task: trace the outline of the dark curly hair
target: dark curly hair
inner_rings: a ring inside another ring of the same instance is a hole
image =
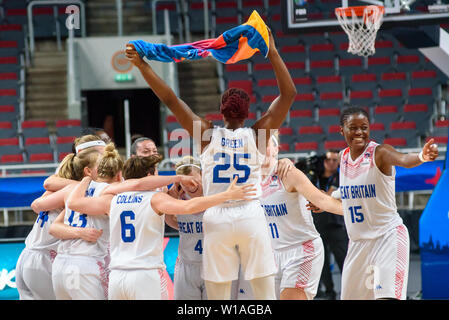
[[[237,88],[228,88],[222,95],[220,109],[220,111],[225,118],[232,119],[246,119],[249,113],[250,97],[244,90]]]
[[[340,117],[340,124],[343,128],[344,124],[349,117],[350,116],[356,114],[361,114],[364,116],[370,121],[370,118],[368,113],[365,109],[364,107],[354,106],[350,107],[348,107],[342,110]]]

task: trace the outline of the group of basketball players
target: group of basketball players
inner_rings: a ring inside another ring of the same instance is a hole
[[[313,299],[317,291],[324,259],[322,241],[313,224],[310,210],[322,210],[343,215],[350,240],[342,277],[341,299],[405,299],[409,264],[409,243],[408,232],[396,210],[394,181],[395,166],[412,167],[437,158],[438,152],[431,138],[419,154],[403,154],[388,145],[379,145],[369,139],[369,116],[363,108],[353,107],[342,110],[341,132],[349,146],[340,153],[340,188],[329,196],[318,190],[307,177],[287,160],[278,160],[278,137],[276,131],[283,123],[296,96],[295,86],[270,34],[268,58],[273,68],[279,88],[279,95],[260,119],[250,128],[243,125],[248,115],[250,99],[245,91],[234,88],[226,89],[221,98],[220,108],[225,127],[215,127],[208,121],[196,115],[152,69],[129,43],[125,55],[139,70],[153,91],[176,117],[181,125],[200,145],[199,159],[187,156],[176,164],[176,176],[157,176],[157,164],[163,159],[157,154],[131,157],[124,163],[112,143],[107,144],[92,134],[75,140],[76,152],[65,157],[57,171],[45,184],[47,191],[31,205],[39,215],[17,264],[16,279],[21,299],[163,299],[168,296],[164,279],[163,244],[164,222],[179,230],[180,238],[174,285],[174,299]],[[195,137],[195,125],[199,126],[200,137]]]

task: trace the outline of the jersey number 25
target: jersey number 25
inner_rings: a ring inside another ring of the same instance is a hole
[[[214,156],[214,161],[217,162],[222,158],[224,159],[224,163],[215,166],[213,170],[213,183],[231,183],[231,177],[224,177],[220,176],[220,171],[224,171],[228,170],[231,166],[231,158],[229,154],[223,152],[221,153],[216,153]],[[251,172],[250,167],[246,165],[239,164],[241,158],[246,159],[250,159],[251,155],[246,153],[244,154],[239,154],[235,153],[237,154],[233,154],[233,161],[232,165],[235,170],[244,172],[244,176],[238,178],[237,183],[245,183],[248,179]]]

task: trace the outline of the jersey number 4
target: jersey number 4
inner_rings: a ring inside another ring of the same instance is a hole
[[[199,240],[198,241],[194,248],[194,251],[199,251],[197,252],[201,255],[203,251],[202,243],[201,239]]]
[[[124,211],[120,214],[121,228],[121,237],[124,243],[125,242],[133,242],[135,239],[135,229],[134,225],[130,222],[126,222],[128,217],[130,221],[135,220],[135,213],[132,211]]]
[[[231,183],[231,177],[220,177],[220,171],[224,171],[228,170],[231,166],[231,158],[229,154],[225,153],[216,153],[214,156],[214,161],[217,162],[222,158],[224,159],[224,163],[215,166],[213,170],[213,183]],[[238,178],[237,183],[245,183],[248,179],[251,172],[250,167],[246,165],[239,164],[241,158],[246,159],[250,159],[252,155],[244,153],[246,154],[234,154],[233,156],[234,160],[232,165],[236,171],[243,171],[245,176]]]

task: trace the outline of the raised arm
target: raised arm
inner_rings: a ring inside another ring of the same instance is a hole
[[[434,139],[432,138],[424,145],[420,154],[417,153],[401,153],[394,149],[391,145],[385,144],[381,145],[376,148],[375,154],[375,158],[376,164],[381,171],[385,174],[390,175],[392,166],[399,166],[407,168],[412,168],[417,166],[424,162],[430,161],[434,161],[438,156],[438,150],[436,145],[434,145]],[[419,155],[420,155],[421,153],[421,160]]]
[[[270,136],[269,129],[278,129],[284,121],[295,98],[297,91],[290,74],[286,66],[276,48],[274,39],[270,30],[269,34],[270,36],[268,58],[273,68],[279,90],[279,95],[272,103],[264,115],[253,125],[253,129],[257,132],[258,129],[266,129],[266,140],[267,142]]]
[[[201,124],[201,135],[206,130],[213,127],[211,122],[204,119],[196,115],[186,103],[178,97],[177,97],[175,93],[154,71],[148,63],[147,63],[140,57],[133,44],[127,44],[126,51],[126,56],[139,70],[147,83],[158,97],[171,111],[176,117],[181,126],[188,131],[191,137],[193,137],[193,130],[194,122],[197,121]]]
[[[316,206],[325,211],[331,212],[335,214],[343,215],[343,211],[341,202],[335,199],[324,193],[314,186],[304,173],[296,168],[292,168],[287,175],[281,178],[286,188],[290,192],[298,192],[302,194],[307,200],[311,202]]]
[[[190,214],[202,212],[209,208],[229,200],[250,200],[255,194],[256,190],[252,184],[249,184],[241,186],[236,186],[237,180],[237,176],[226,191],[214,195],[203,197],[198,197],[188,200],[179,200],[173,198],[167,194],[160,192],[154,195],[151,200],[152,208],[159,214],[165,213],[166,214]]]
[[[84,227],[86,228],[77,227],[73,227],[69,226],[64,223],[65,210],[63,210],[53,222],[50,227],[49,232],[51,235],[59,239],[65,240],[70,239],[82,239],[89,242],[96,242],[99,237],[101,236],[103,231],[94,228]]]
[[[77,212],[81,212],[88,215],[96,215],[109,214],[110,207],[110,203],[114,195],[110,194],[104,195],[99,196],[101,197],[86,197],[86,191],[89,185],[92,180],[89,176],[85,176],[81,181],[73,190],[70,194],[67,199],[67,206],[72,210]]]
[[[103,190],[102,195],[111,194],[116,194],[131,191],[148,191],[163,187],[175,183],[182,183],[188,186],[197,187],[197,182],[193,177],[184,175],[172,175],[170,176],[148,176],[143,178],[137,179],[129,179],[125,181],[119,183],[115,183],[108,186]]]

